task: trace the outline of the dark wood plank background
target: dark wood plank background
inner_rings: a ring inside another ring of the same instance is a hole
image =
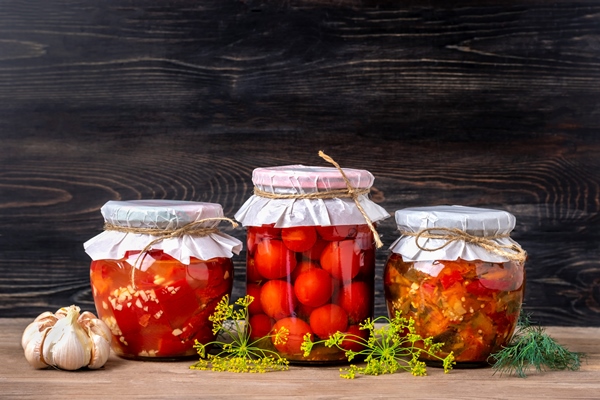
[[[525,308],[542,324],[600,326],[600,1],[353,1],[238,1],[230,0],[114,1],[5,0],[0,7],[0,317],[29,316],[74,303],[93,310],[88,278],[89,260],[81,244],[102,230],[99,208],[110,199],[162,198],[220,202],[231,217],[252,191],[251,174],[254,167],[296,163],[323,165],[317,150],[324,150],[343,166],[370,170],[376,177],[373,199],[392,213],[399,208],[420,205],[456,204],[507,209],[516,215],[518,224],[514,236],[530,254]],[[380,276],[389,246],[397,235],[391,218],[380,226],[386,246],[377,257],[377,314],[385,314]],[[245,253],[236,258],[235,296],[243,295]],[[227,231],[244,240],[244,230]]]

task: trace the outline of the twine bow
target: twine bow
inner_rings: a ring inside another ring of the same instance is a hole
[[[204,219],[187,224],[179,228],[175,229],[145,228],[126,227],[107,223],[104,226],[104,230],[115,231],[127,233],[145,234],[156,237],[143,248],[132,266],[131,279],[132,287],[136,290],[135,279],[135,271],[137,267],[143,260],[152,246],[166,239],[179,238],[186,235],[198,237],[208,236],[209,234],[219,232],[219,229],[215,227],[206,227],[202,226],[204,223],[212,221],[228,221],[234,229],[239,225],[231,219],[224,217],[213,217]]]
[[[471,235],[462,230],[455,228],[442,228],[429,228],[423,229],[418,232],[413,232],[401,231],[402,236],[414,236],[417,247],[421,250],[431,252],[443,249],[451,243],[457,241],[462,241],[476,245],[492,253],[506,258],[512,261],[523,262],[527,259],[527,253],[517,244],[505,245],[499,244],[493,239],[506,238],[510,236],[508,234],[483,237]],[[419,238],[445,240],[444,244],[435,248],[430,248],[422,246],[419,242]]]
[[[334,165],[341,174],[346,184],[347,188],[345,189],[338,189],[319,192],[296,194],[277,194],[264,191],[256,187],[254,189],[254,194],[258,196],[274,199],[321,199],[344,198],[351,198],[355,203],[358,209],[364,218],[374,237],[377,248],[384,246],[379,235],[370,219],[359,202],[358,197],[369,193],[369,189],[354,188],[342,168],[330,156],[326,155],[323,151],[319,151],[318,155],[326,161]]]

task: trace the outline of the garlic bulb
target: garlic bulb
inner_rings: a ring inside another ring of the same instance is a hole
[[[75,370],[85,367],[96,369],[102,367],[106,362],[110,353],[111,334],[109,329],[104,322],[96,318],[94,314],[87,312],[80,314],[80,308],[74,305],[59,309],[56,313],[46,312],[39,315],[24,331],[21,342],[27,360],[34,368],[43,368],[50,366],[65,370]]]

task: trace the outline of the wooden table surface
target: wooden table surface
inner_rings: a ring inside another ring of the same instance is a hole
[[[260,374],[240,374],[190,370],[189,365],[194,361],[166,362],[140,362],[121,359],[112,354],[105,366],[101,370],[69,372],[50,369],[36,371],[26,362],[20,343],[21,335],[30,319],[0,319],[0,355],[0,395],[3,399],[30,398],[62,399],[71,398],[183,398],[229,398],[242,397],[246,399],[283,398],[395,398],[466,399],[535,399],[542,398],[565,399],[600,399],[600,328],[585,327],[550,327],[546,330],[553,338],[573,351],[583,352],[587,355],[579,371],[555,371],[540,373],[533,372],[526,378],[495,374],[491,368],[454,370],[445,375],[441,369],[429,368],[427,377],[415,377],[407,373],[378,376],[360,376],[353,380],[339,378],[339,367],[306,367],[292,366],[289,371]]]

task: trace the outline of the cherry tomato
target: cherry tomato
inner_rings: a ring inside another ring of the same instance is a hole
[[[355,277],[360,272],[361,258],[361,251],[355,246],[355,242],[351,240],[331,242],[323,251],[320,260],[322,268],[328,272],[333,277],[342,281],[348,281]]]
[[[353,335],[343,340],[340,345],[346,351],[350,350],[356,352],[358,352],[364,349],[364,344],[363,340],[366,341],[369,335],[369,330],[365,329],[360,329],[360,325],[350,325],[344,333],[348,334]]]
[[[355,237],[358,230],[357,225],[344,225],[342,226],[318,226],[317,230],[319,234],[324,240],[331,241],[340,241],[351,238]]]
[[[277,320],[290,316],[294,311],[297,301],[293,291],[293,286],[288,282],[280,280],[272,280],[267,282],[262,286],[260,294],[260,302],[264,311],[268,316]]]
[[[350,324],[357,324],[363,321],[371,315],[373,305],[372,294],[372,290],[365,282],[357,281],[343,286],[337,295],[335,303],[339,305],[347,312]]]
[[[342,332],[346,331],[348,324],[348,319],[347,314],[342,307],[334,304],[327,304],[315,309],[310,316],[310,327],[315,334],[322,339],[325,339],[338,331]]]
[[[276,239],[280,238],[281,234],[281,228],[275,228],[274,225],[276,224],[271,224],[267,225],[263,225],[259,227],[251,227],[252,231],[256,234],[258,240],[261,240],[265,238]]]
[[[313,269],[321,269],[319,265],[316,263],[309,261],[302,261],[300,262],[299,262],[294,270],[291,275],[291,281],[295,281],[300,274],[307,272]]]
[[[285,276],[289,274],[294,270],[296,263],[295,253],[287,248],[281,240],[263,240],[257,244],[254,258],[255,266],[260,274],[267,279],[277,279]]]
[[[315,228],[312,226],[299,226],[301,227],[282,228],[282,239],[287,248],[296,252],[303,252],[308,250],[313,247],[317,239],[317,234]]]
[[[298,355],[303,353],[301,346],[304,340],[304,336],[308,333],[312,337],[313,333],[310,326],[304,321],[298,318],[290,317],[277,321],[273,327],[273,333],[278,332],[281,327],[285,327],[289,332],[287,341],[284,343],[275,343],[275,338],[272,337],[273,344],[278,351],[284,354]]]
[[[247,251],[252,254],[254,251],[256,244],[260,242],[263,239],[279,239],[281,235],[281,228],[274,228],[274,224],[270,225],[265,225],[258,227],[249,227],[247,233]]]
[[[249,335],[251,340],[254,340],[262,338],[268,335],[271,331],[273,324],[272,320],[267,315],[263,314],[257,314],[249,317],[250,333]]]
[[[317,239],[312,247],[302,253],[303,258],[305,259],[317,261],[319,260],[322,252],[325,247],[327,246],[328,242],[322,239],[318,238]]]
[[[247,283],[246,288],[246,294],[253,297],[255,299],[249,304],[248,310],[251,315],[264,313],[263,312],[260,298],[261,288],[258,284]]]
[[[299,275],[295,281],[294,286],[294,292],[299,302],[311,307],[318,307],[328,302],[333,292],[332,281],[330,274],[320,268],[314,268]]]
[[[263,280],[264,279],[257,270],[256,265],[254,258],[248,256],[247,260],[246,271],[246,278],[247,282],[259,282]]]

